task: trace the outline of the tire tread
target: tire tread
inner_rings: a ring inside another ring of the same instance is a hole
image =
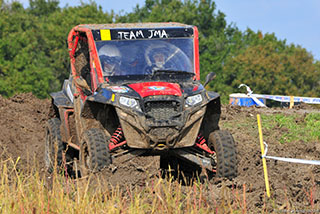
[[[236,177],[237,175],[237,164],[236,149],[234,140],[232,136],[228,131],[224,130],[216,130],[209,135],[209,147],[211,148],[213,147],[216,153],[217,159],[217,176],[220,177],[225,177],[230,179]]]

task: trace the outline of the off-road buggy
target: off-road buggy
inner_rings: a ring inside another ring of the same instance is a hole
[[[160,168],[176,171],[179,169],[186,172],[194,172],[203,169],[217,176],[231,178],[237,175],[236,162],[236,150],[232,135],[227,131],[219,130],[218,124],[221,112],[220,98],[218,93],[206,91],[204,87],[216,76],[213,72],[208,74],[204,86],[200,82],[200,77],[198,45],[198,32],[197,27],[178,23],[138,23],[132,24],[78,25],[71,30],[68,37],[68,45],[70,57],[71,71],[69,79],[65,80],[61,91],[51,94],[52,99],[51,118],[47,123],[45,146],[45,159],[47,170],[53,170],[55,163],[59,166],[79,159],[81,176],[98,171],[110,165],[115,157],[129,153],[136,155],[160,155]]]

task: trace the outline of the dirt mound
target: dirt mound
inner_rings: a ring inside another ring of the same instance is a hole
[[[0,150],[2,157],[12,157],[16,160],[19,156],[22,162],[27,162],[28,159],[33,159],[33,157],[43,157],[44,146],[44,128],[48,113],[50,102],[49,100],[42,100],[38,99],[30,93],[17,95],[9,99],[5,99],[0,96]],[[42,158],[38,158],[41,165],[43,162]]]
[[[290,110],[279,108],[272,109],[258,108],[243,108],[229,105],[222,108],[222,115],[220,123],[223,129],[228,129],[234,136],[238,148],[239,176],[230,182],[223,179],[215,179],[211,181],[215,186],[214,192],[218,195],[223,190],[222,186],[225,185],[232,191],[234,189],[241,190],[246,186],[247,205],[248,209],[252,211],[263,207],[265,203],[265,189],[257,127],[255,126],[239,126],[243,121],[250,120],[255,120],[257,113],[268,115],[269,114],[297,114],[302,116],[297,118],[297,122],[303,119],[306,113],[319,111],[318,109],[308,107],[304,105]],[[45,133],[44,129],[47,118],[50,102],[49,100],[39,100],[31,94],[20,94],[9,99],[5,99],[0,96],[0,153],[3,158],[11,157],[16,158],[21,157],[22,164],[26,164],[31,157],[36,157],[41,167],[43,167],[43,162],[44,140]],[[267,160],[271,190],[274,201],[275,207],[281,206],[287,203],[295,207],[303,207],[310,204],[308,196],[312,190],[313,196],[315,205],[320,206],[320,194],[315,191],[320,189],[320,167],[318,166],[287,163],[271,160]],[[159,157],[132,157],[124,156],[116,160],[113,166],[103,172],[109,179],[112,184],[130,184],[133,186],[143,186],[146,179],[159,175]],[[268,155],[297,158],[310,159],[316,159],[320,160],[320,155],[319,142],[297,142],[284,144],[280,144],[278,138],[281,132],[286,131],[278,127],[264,133],[264,138],[269,146],[269,150]],[[224,124],[232,124],[225,127]]]

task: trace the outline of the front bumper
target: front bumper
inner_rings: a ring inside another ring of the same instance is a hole
[[[184,110],[179,113],[180,116],[172,117],[166,120],[162,118],[158,120],[148,118],[147,114],[131,111],[127,109],[116,108],[120,123],[128,146],[132,148],[149,149],[179,148],[194,146],[206,109],[206,105]]]

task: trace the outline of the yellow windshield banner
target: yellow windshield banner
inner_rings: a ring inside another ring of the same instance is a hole
[[[109,29],[102,29],[101,31],[100,29],[101,40],[111,40],[111,36],[110,31]]]

